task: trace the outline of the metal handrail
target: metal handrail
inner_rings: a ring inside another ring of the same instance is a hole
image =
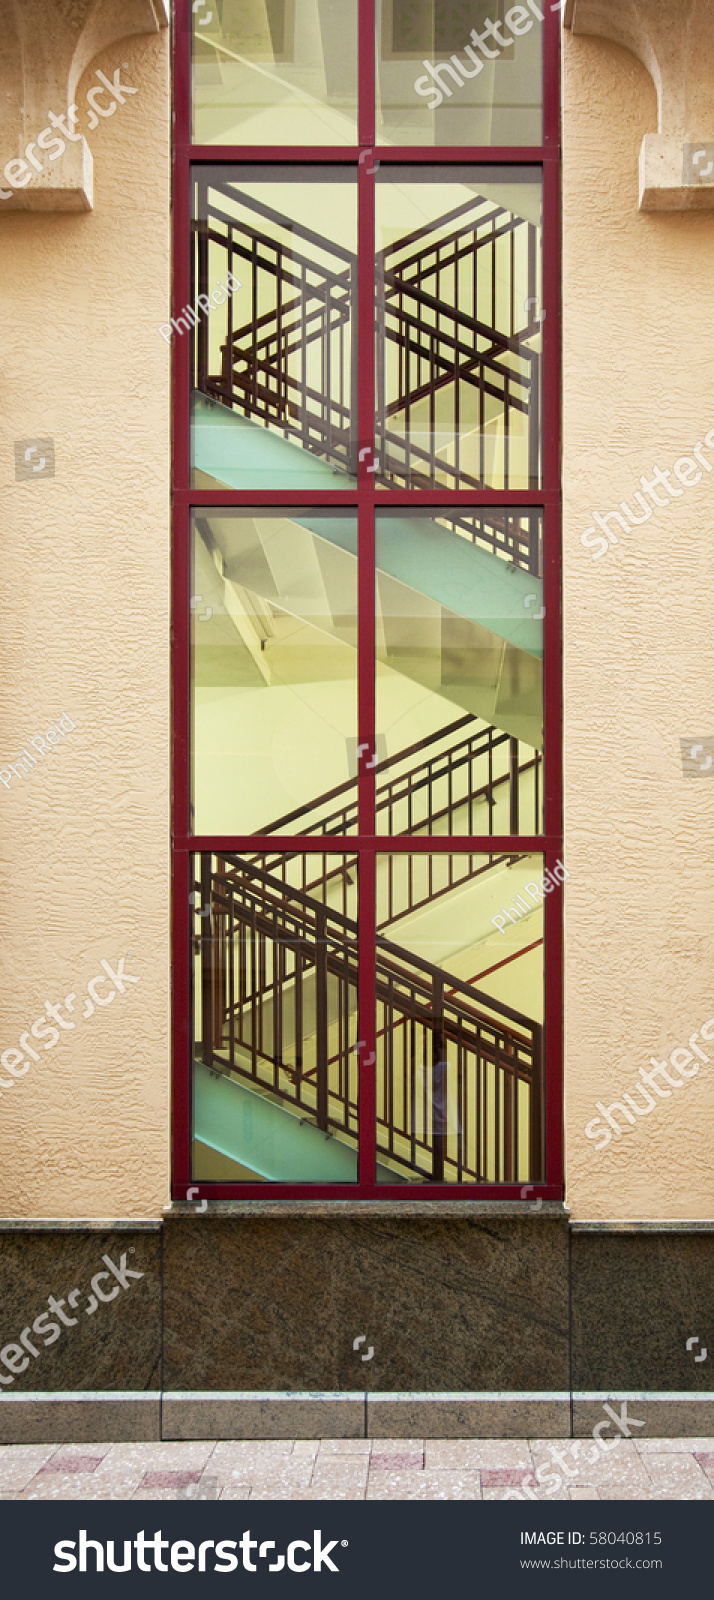
[[[227,1070],[301,1110],[325,1132],[335,1129],[349,1140],[357,1139],[356,1065],[348,1021],[357,1005],[358,974],[357,923],[236,856],[218,858],[243,872],[241,884],[211,868],[211,856],[202,857],[202,898],[209,900],[211,927],[203,926],[203,1060],[214,1069]],[[388,941],[377,938],[376,999],[386,1021],[377,1038],[383,1062],[377,1118],[377,1149],[398,1168],[433,1180],[484,1181],[489,1158],[497,1180],[519,1177],[519,1083],[529,1092],[529,1177],[539,1175],[542,1159],[541,1075],[543,1034],[539,1024]],[[283,1046],[286,995],[293,1000],[294,1036],[287,1039],[288,1061]],[[303,1038],[304,1005],[313,1007],[310,1039]],[[328,1053],[328,1037],[339,1018],[337,1055]],[[240,955],[238,996],[233,953],[237,938]],[[449,1105],[456,1103],[456,1125],[448,1129]],[[430,1039],[431,1064],[418,1062]]]

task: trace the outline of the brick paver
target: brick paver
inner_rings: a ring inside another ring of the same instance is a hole
[[[0,1499],[103,1499],[358,1500],[411,1499],[438,1500],[523,1499],[547,1504],[550,1500],[714,1499],[714,1439],[641,1440],[623,1440],[604,1454],[593,1453],[592,1441],[556,1440],[505,1441],[493,1440],[262,1440],[0,1446]]]

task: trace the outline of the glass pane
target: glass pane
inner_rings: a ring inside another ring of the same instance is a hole
[[[205,5],[193,6],[193,142],[201,144],[247,145],[348,145],[357,143],[357,0],[206,0]]]
[[[356,829],[357,695],[357,526],[354,513],[338,509],[267,512],[243,508],[192,513],[191,641],[192,729],[192,832],[217,836],[278,832],[293,834],[349,833]]]
[[[472,510],[386,511],[376,517],[377,682],[376,687],[376,725],[379,738],[376,777],[377,832],[384,834],[532,835],[542,831],[543,653],[542,512],[501,507]]]
[[[428,855],[383,855],[377,859],[377,1158],[393,1181],[457,1183],[492,1182],[533,1183],[542,1178],[543,1148],[542,1057],[543,979],[543,901],[558,883],[545,877],[542,856]]]
[[[356,372],[353,350],[356,322],[356,183],[353,175],[332,167],[245,169],[196,169],[194,188],[194,296],[192,348],[191,484],[197,488],[268,489],[328,489],[349,486],[355,466]]]
[[[194,858],[193,1061],[193,1179],[245,1182],[352,1183],[357,1180],[357,862],[342,856],[220,856],[205,854]]]
[[[461,146],[538,146],[542,139],[542,13],[537,5],[508,7],[508,0],[378,0],[377,25],[378,144]]]
[[[541,288],[541,173],[528,168],[390,168],[382,164],[377,173],[377,451],[381,482],[398,487],[532,489],[540,488]]]

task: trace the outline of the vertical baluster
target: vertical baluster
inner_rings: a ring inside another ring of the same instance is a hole
[[[201,912],[208,910],[208,915],[201,917],[201,986],[202,1008],[202,1060],[209,1067],[213,1065],[214,964],[213,956],[214,940],[213,930],[211,854],[202,854],[201,859]]]
[[[317,1095],[316,1116],[317,1126],[326,1132],[328,1125],[328,1003],[327,931],[325,908],[319,904],[316,909],[315,927],[316,941],[315,965],[316,1005],[316,1085]]]
[[[509,789],[510,811],[509,832],[513,837],[519,833],[519,788],[520,780],[519,757],[519,744],[517,739],[509,738]]]
[[[421,1040],[421,1055],[424,1059],[424,1069],[421,1075],[421,1091],[423,1095],[427,1072],[426,1059],[426,1043],[423,1024],[417,1024],[414,1019],[410,1037],[410,1134],[411,1166],[416,1166],[416,1051],[418,1051],[418,1040]],[[411,988],[410,993],[411,1006],[415,1006],[415,993]]]
[[[251,922],[251,936],[254,976],[252,1000],[251,1045],[251,1072],[254,1079],[258,1078],[258,1055],[263,1053],[264,1017],[263,1013],[266,985],[266,943],[264,934],[258,925],[256,901],[250,893],[248,900]]]
[[[197,228],[197,294],[206,294],[208,289],[208,186],[206,180],[202,178],[199,182],[199,218]],[[198,389],[204,393],[208,390],[208,319],[199,315],[196,330],[196,360]]]
[[[249,355],[249,384],[246,388],[244,409],[247,415],[258,410],[257,375],[258,349],[257,340],[257,323],[259,311],[258,286],[259,261],[257,240],[254,234],[251,241],[251,343]],[[278,255],[277,262],[276,281],[278,296],[280,281],[280,264]],[[269,385],[266,374],[266,388],[269,389]]]
[[[232,1069],[235,1063],[235,1010],[236,1006],[235,991],[235,931],[234,898],[231,892],[229,903],[228,926],[228,975],[229,989],[228,1000],[229,1022],[229,1061]]]
[[[510,373],[506,368],[504,374],[504,440],[503,489],[510,489],[511,427],[510,413],[511,407]]]
[[[432,1144],[432,1177],[435,1182],[443,1182],[446,1145],[448,1077],[443,1028],[444,986],[443,977],[433,978],[432,997],[432,1083],[431,1106]]]
[[[304,986],[305,963],[301,938],[296,938],[294,950],[294,988],[295,998],[294,1005],[295,1027],[295,1093],[298,1103],[302,1105],[303,1089],[304,1042]]]
[[[514,1178],[513,1145],[513,1093],[514,1081],[512,1047],[504,1038],[501,1053],[502,1066],[501,1075],[503,1102],[503,1180],[511,1183]]]
[[[532,1028],[530,1115],[530,1163],[529,1180],[534,1183],[543,1180],[543,1070],[544,1066],[542,1045],[543,1039],[542,1025],[533,1023]]]

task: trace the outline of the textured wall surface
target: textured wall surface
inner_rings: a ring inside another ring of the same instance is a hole
[[[0,359],[2,574],[0,769],[6,773],[24,745],[37,760],[0,785],[0,846],[4,884],[0,965],[0,1052],[7,1053],[50,1005],[76,994],[56,1045],[50,1032],[25,1041],[40,1059],[7,1057],[0,1074],[0,1213],[9,1216],[71,1217],[156,1216],[168,1193],[169,453],[169,351],[157,331],[169,302],[169,33],[119,42],[91,64],[76,93],[86,127],[86,91],[97,67],[139,90],[88,135],[94,157],[95,211],[85,215],[5,215],[0,211],[2,354]],[[56,453],[56,476],[15,482],[14,441],[52,437]],[[90,1015],[86,984],[123,957],[136,983],[97,985]],[[76,726],[45,753],[28,742],[63,716]],[[11,1086],[7,1063],[22,1073]]]
[[[169,261],[168,37],[128,39],[91,64],[78,99],[97,66],[140,89],[90,136],[95,165],[95,211],[88,215],[0,215],[3,612],[1,642],[0,772],[64,714],[66,736],[0,788],[0,850],[4,874],[0,968],[0,1054],[19,1048],[0,1069],[0,1211],[8,1216],[156,1216],[168,1194],[168,719],[169,351],[156,330],[167,314]],[[714,428],[712,215],[642,215],[637,208],[637,158],[642,136],[654,123],[654,87],[641,65],[617,46],[565,33],[564,391],[567,897],[566,1096],[568,1198],[574,1218],[712,1218],[714,1059],[669,1094],[600,1151],[583,1133],[598,1111],[634,1087],[640,1067],[668,1055],[714,1014],[712,877],[714,777],[684,778],[679,740],[714,735],[711,635],[707,600],[713,560],[714,471],[654,514],[598,559],[579,540],[594,518],[634,499],[642,475],[670,469]],[[14,441],[48,437],[56,443],[56,475],[15,482]],[[50,1005],[75,995],[57,1043],[39,1032],[17,1043]],[[95,986],[90,1015],[86,984],[122,958],[137,984]]]
[[[714,1214],[714,1053],[680,1088],[670,1087],[642,1117],[598,1151],[582,1131],[598,1111],[631,1089],[652,1055],[662,1062],[714,1014],[712,866],[714,775],[684,778],[679,740],[714,734],[710,596],[714,563],[714,470],[689,488],[671,480],[680,493],[627,535],[611,524],[620,541],[599,558],[581,544],[581,533],[624,500],[639,515],[633,496],[656,467],[668,471],[714,428],[713,215],[642,215],[637,208],[637,160],[643,133],[655,125],[655,89],[645,70],[628,52],[606,42],[564,34],[564,450],[566,857],[570,875],[566,899],[566,1108],[568,1199],[574,1218],[712,1218]]]

